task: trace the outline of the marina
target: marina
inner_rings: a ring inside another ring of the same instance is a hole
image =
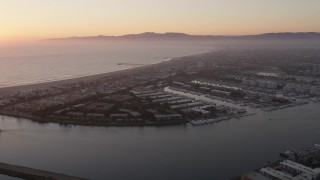
[[[229,118],[227,117],[222,117],[220,118],[213,119],[197,120],[192,120],[190,123],[193,125],[198,126],[208,124],[215,123],[227,120],[229,120]]]

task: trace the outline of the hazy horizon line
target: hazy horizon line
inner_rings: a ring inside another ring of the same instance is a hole
[[[153,33],[158,35],[173,34],[181,34],[189,36],[210,37],[243,37],[258,36],[272,34],[320,34],[320,31],[279,31],[269,32],[250,34],[190,34],[182,32],[169,32],[171,31],[164,32],[148,31],[144,31],[146,32],[136,33],[130,33],[118,35],[114,35],[110,34],[110,35],[106,34],[88,35],[61,36],[55,37],[55,36],[43,38],[28,38],[17,40],[18,39],[5,41],[0,41],[0,45],[3,44],[13,44],[22,43],[35,42],[42,41],[55,40],[59,40],[77,38],[85,38],[104,37],[117,38],[126,36],[131,35],[142,35],[148,33]]]
[[[101,36],[114,37],[119,37],[129,35],[140,35],[149,33],[160,34],[164,35],[165,34],[183,34],[193,36],[227,36],[225,37],[232,36],[236,37],[247,36],[253,36],[269,34],[281,34],[290,33],[294,34],[303,33],[320,33],[320,31],[281,31],[271,32],[267,32],[252,34],[194,34],[182,32],[173,32],[169,31],[165,32],[147,31],[139,33],[128,33],[119,35],[107,34],[88,35],[76,35],[72,36],[56,37],[51,37],[45,39],[56,39],[63,38],[89,37],[97,37]],[[42,40],[46,40],[44,39],[42,39]],[[40,38],[39,40],[41,40]]]

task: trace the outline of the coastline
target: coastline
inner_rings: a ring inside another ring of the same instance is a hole
[[[48,88],[53,86],[57,86],[75,83],[83,81],[86,82],[96,80],[103,77],[110,77],[116,75],[118,75],[124,73],[128,73],[145,69],[158,65],[158,64],[170,62],[178,59],[183,57],[177,57],[167,61],[163,61],[158,63],[152,64],[126,69],[115,71],[97,74],[67,79],[61,80],[44,82],[40,83],[31,84],[14,86],[10,87],[6,87],[0,88],[0,98],[3,97],[13,95],[17,92],[20,91],[38,89],[44,88]],[[201,55],[199,54],[194,54],[197,55]],[[190,55],[193,56],[195,55]]]
[[[46,88],[53,86],[57,86],[61,85],[70,84],[82,81],[89,81],[98,79],[102,77],[107,76],[117,75],[123,73],[127,73],[131,71],[140,70],[143,68],[146,68],[154,65],[156,64],[150,64],[152,65],[148,65],[137,67],[116,71],[103,73],[99,74],[92,75],[79,77],[61,80],[45,82],[32,84],[22,85],[14,86],[10,87],[6,87],[0,88],[0,97],[11,95],[19,91],[35,89]]]
[[[130,68],[126,69],[103,73],[91,75],[86,75],[84,76],[67,79],[61,80],[56,80],[45,82],[31,84],[21,85],[6,87],[0,87],[0,98],[3,97],[13,95],[17,92],[20,91],[36,89],[44,88],[48,88],[52,86],[57,86],[61,85],[70,84],[82,81],[90,81],[98,79],[104,77],[122,74],[123,73],[128,73],[141,70],[152,67],[158,65],[162,63],[168,63],[187,57],[191,57],[205,54],[209,53],[214,52],[214,49],[212,49],[207,51],[190,55],[184,56],[180,56],[174,57],[168,60],[152,64],[135,67]]]
[[[119,123],[107,123],[103,121],[92,121],[88,122],[84,121],[72,121],[70,118],[70,121],[63,120],[55,118],[56,119],[50,118],[44,118],[24,113],[15,113],[3,111],[0,110],[0,116],[3,116],[14,117],[14,118],[30,120],[30,121],[42,124],[46,124],[50,123],[68,126],[70,125],[73,126],[82,126],[107,127],[132,127],[153,126],[163,126],[180,125],[187,124],[187,122],[174,122],[176,121],[170,122],[164,122],[166,123],[161,122],[157,122],[139,123],[135,122],[129,123],[131,122]],[[1,133],[1,128],[0,131]]]
[[[142,71],[149,71],[158,67],[172,65],[180,67],[177,63],[183,63],[185,58],[191,58],[203,55],[214,51],[206,51],[206,52],[185,56],[176,57],[166,61],[162,61],[158,63],[151,64],[122,70],[81,77],[49,82],[33,84],[17,86],[2,88],[0,88],[0,98],[7,98],[8,96],[12,96],[19,92],[24,91],[41,89],[45,89],[57,86],[70,85],[83,82],[88,83],[101,79],[108,78],[110,81],[114,78],[119,78],[127,76],[132,76],[132,74],[139,73]],[[158,122],[154,121],[138,122],[123,122],[119,123],[115,122],[109,122],[103,121],[96,119],[92,120],[80,121],[77,119],[70,118],[70,119],[46,117],[34,115],[33,113],[29,113],[14,111],[8,111],[4,109],[0,109],[0,115],[8,116],[11,117],[27,119],[35,122],[42,123],[54,123],[62,125],[99,126],[116,126],[120,127],[127,126],[166,126],[171,125],[186,124],[188,121],[176,121]]]

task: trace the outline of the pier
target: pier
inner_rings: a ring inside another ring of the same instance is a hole
[[[30,168],[14,165],[4,163],[0,163],[0,174],[9,176],[19,178],[30,180],[87,180],[89,179],[75,177],[52,172],[46,171]]]

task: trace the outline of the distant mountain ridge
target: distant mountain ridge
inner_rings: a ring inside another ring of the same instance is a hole
[[[304,40],[302,39],[311,40],[320,40],[320,33],[316,32],[287,32],[273,33],[269,33],[254,35],[243,35],[235,36],[213,35],[191,35],[183,33],[176,33],[172,32],[164,33],[146,32],[139,34],[130,34],[119,36],[107,36],[101,35],[97,36],[79,37],[74,36],[72,37],[65,38],[45,39],[48,40],[260,40],[266,39],[275,40],[286,40],[295,39]]]

